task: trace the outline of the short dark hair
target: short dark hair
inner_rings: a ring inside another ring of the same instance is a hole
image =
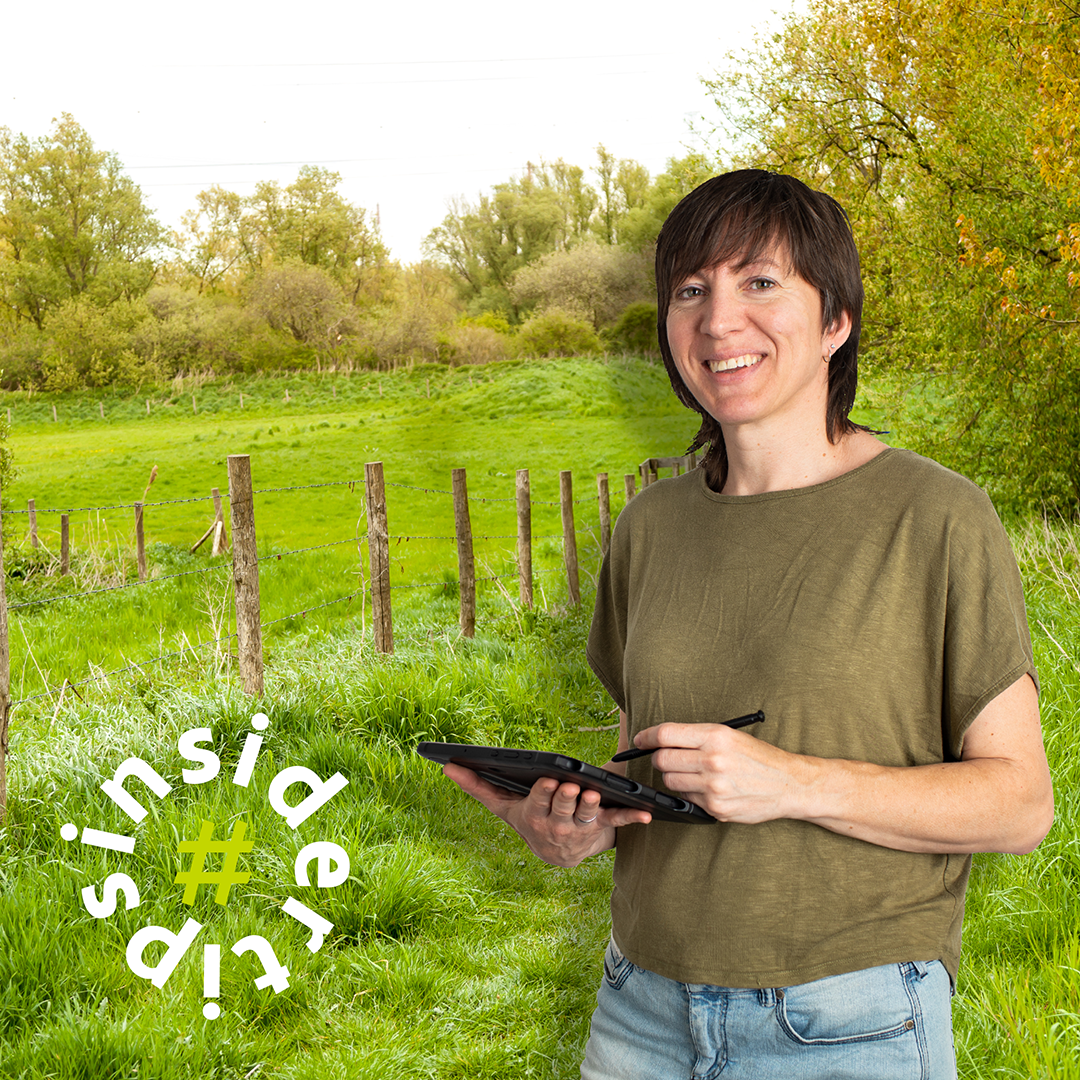
[[[710,486],[720,491],[727,476],[727,457],[721,425],[698,403],[680,377],[665,332],[668,310],[675,289],[698,270],[736,261],[739,267],[754,261],[769,249],[778,246],[786,252],[793,270],[818,290],[821,297],[823,329],[835,325],[845,311],[851,319],[851,333],[829,362],[826,432],[833,444],[849,432],[864,429],[847,418],[856,396],[858,347],[864,293],[859,268],[859,256],[846,213],[832,197],[813,190],[791,176],[748,168],[710,178],[681,200],[667,218],[658,237],[655,262],[658,305],[658,335],[661,352],[675,393],[682,403],[702,415],[702,424],[688,452],[709,444],[703,463]]]

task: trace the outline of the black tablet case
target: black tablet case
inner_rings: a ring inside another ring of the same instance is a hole
[[[420,742],[416,749],[424,757],[441,764],[451,762],[471,769],[491,783],[526,796],[537,779],[549,777],[600,792],[602,807],[628,807],[650,811],[654,820],[687,823],[715,823],[716,819],[695,804],[670,794],[663,793],[624,777],[560,753],[440,742]]]

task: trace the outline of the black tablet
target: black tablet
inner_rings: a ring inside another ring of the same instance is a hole
[[[424,757],[441,764],[452,763],[469,768],[491,783],[519,794],[527,795],[536,781],[545,776],[564,782],[572,782],[601,794],[600,806],[642,809],[651,813],[654,820],[689,823],[713,823],[717,820],[694,803],[653,789],[624,777],[560,753],[441,742],[421,742],[416,749]]]

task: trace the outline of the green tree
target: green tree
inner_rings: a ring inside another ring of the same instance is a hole
[[[296,342],[324,350],[337,348],[352,328],[351,313],[340,288],[328,271],[293,258],[271,266],[254,275],[247,293],[247,306],[276,329],[289,333]]]
[[[473,205],[462,199],[454,199],[442,224],[431,231],[425,242],[426,255],[451,269],[457,279],[460,295],[474,315],[486,310],[500,311],[516,321],[520,314],[513,290],[513,277],[522,268],[553,252],[563,252],[595,239],[596,215],[600,200],[595,189],[586,182],[583,168],[560,161],[527,166],[524,176],[496,185]],[[632,188],[634,181],[629,169],[620,164],[623,181]],[[611,192],[615,191],[616,171],[612,165]]]
[[[664,171],[653,179],[640,199],[632,205],[626,199],[626,208],[615,224],[615,233],[620,245],[634,251],[647,252],[651,257],[660,228],[671,210],[684,196],[717,171],[715,164],[702,153],[693,153],[680,159],[669,159]]]
[[[598,162],[595,168],[599,182],[597,213],[592,223],[592,230],[601,243],[615,245],[620,239],[618,226],[629,211],[644,204],[650,185],[649,173],[645,167],[630,159],[618,160],[601,144],[596,147]]]
[[[517,271],[511,292],[519,304],[533,306],[540,311],[557,307],[576,318],[587,320],[596,330],[613,322],[628,304],[650,298],[650,269],[646,260],[640,254],[593,242],[564,251],[551,252]]]
[[[117,155],[95,149],[89,136],[68,113],[63,115],[49,136],[35,141],[0,128],[0,299],[18,319],[29,319],[42,328],[50,311],[73,297],[85,296],[99,306],[142,296],[152,283],[156,269],[155,251],[163,238],[162,231],[144,204],[139,188],[124,174]]]
[[[365,210],[348,202],[338,191],[341,181],[339,173],[312,166],[303,166],[295,182],[284,187],[273,181],[261,181],[247,199],[216,186],[199,194],[197,207],[183,216],[181,230],[174,235],[182,268],[200,290],[236,284],[276,264],[294,261],[323,270],[332,277],[356,305],[366,300],[377,301],[385,284],[388,252],[381,239],[377,223],[369,218]]]
[[[239,195],[215,185],[197,195],[197,208],[188,211],[181,217],[181,228],[173,233],[173,244],[179,254],[181,265],[186,274],[195,284],[198,294],[220,288],[234,277],[236,269],[242,266],[245,253],[241,240],[241,225],[243,202]]]
[[[958,0],[904,0],[888,7],[870,0],[812,1],[807,9],[710,85],[719,108],[723,140],[737,148],[730,161],[786,170],[835,195],[853,216],[867,288],[863,355],[908,390],[908,415],[917,427],[920,448],[981,481],[1003,506],[1076,505],[1080,497],[1080,362],[1076,341],[1077,297],[1066,251],[1076,185],[1069,172],[1080,101],[1076,91],[1075,17],[1053,0],[1024,5],[1008,0],[990,10]],[[1047,97],[1047,63],[1054,67],[1055,91]]]

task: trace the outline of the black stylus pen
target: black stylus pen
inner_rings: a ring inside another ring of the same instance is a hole
[[[724,726],[735,728],[742,728],[765,720],[765,714],[761,709],[756,712],[723,722]],[[619,753],[612,757],[611,762],[623,762],[651,754],[661,748],[643,749],[635,747]]]

